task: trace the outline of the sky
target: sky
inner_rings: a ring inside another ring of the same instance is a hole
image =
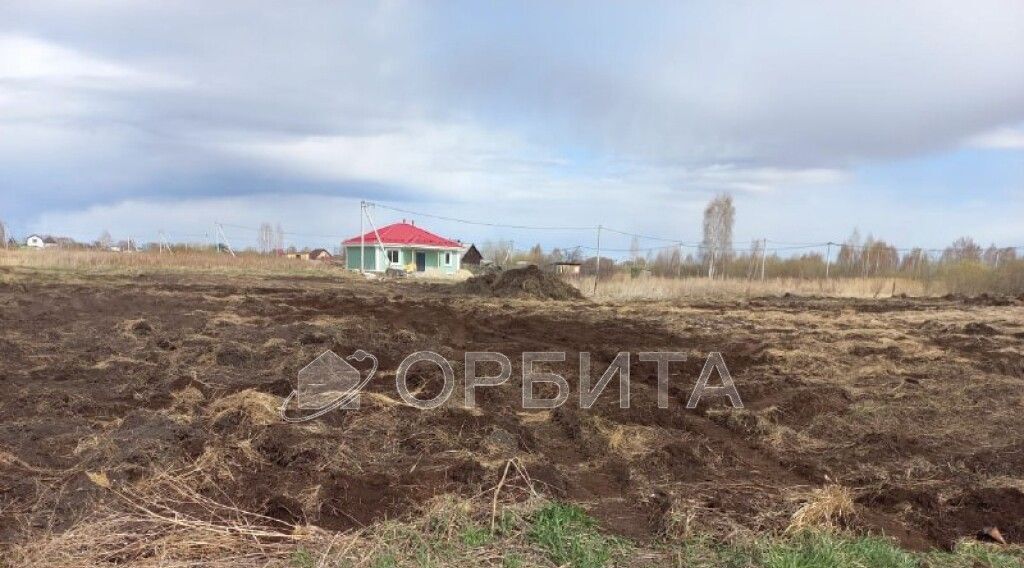
[[[115,238],[205,240],[219,221],[236,247],[254,246],[260,222],[281,223],[290,245],[331,247],[360,230],[359,201],[371,201],[378,226],[406,218],[439,234],[471,243],[510,238],[519,246],[595,246],[597,225],[673,240],[699,241],[702,209],[715,194],[730,193],[736,205],[735,241],[739,247],[758,237],[782,244],[842,241],[854,228],[902,247],[942,247],[961,235],[1002,246],[1024,245],[1024,4],[1018,0],[794,2],[422,2],[3,0],[0,4],[0,216],[20,237],[36,231],[91,241],[107,229]],[[520,229],[453,222],[436,216],[518,226],[571,227],[563,230]],[[628,249],[631,237],[605,230],[602,247]],[[664,246],[664,241],[642,239],[642,247]]]

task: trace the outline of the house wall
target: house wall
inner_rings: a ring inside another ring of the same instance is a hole
[[[459,268],[460,261],[458,249],[454,249],[449,251],[441,250],[425,250],[426,268],[436,270],[448,274],[455,273]],[[446,252],[451,254],[451,265],[445,265],[444,260],[444,256]]]
[[[416,270],[415,261],[417,251],[425,253],[425,267],[429,270],[435,270],[448,274],[455,273],[459,268],[460,258],[458,249],[447,251],[432,249],[418,249],[414,247],[385,247],[385,250],[399,250],[400,256],[400,262],[394,267],[412,271]],[[366,246],[366,263],[363,270],[372,271],[382,270],[388,266],[387,258],[379,247],[372,247]],[[346,246],[346,267],[355,270],[359,270],[360,256],[360,246]],[[452,265],[448,266],[444,265],[444,252],[450,252]]]
[[[378,265],[382,265],[378,258],[381,254],[379,247],[373,246],[365,246],[366,256],[363,270],[370,271],[378,271]],[[346,267],[353,270],[358,270],[362,256],[360,246],[346,246]]]

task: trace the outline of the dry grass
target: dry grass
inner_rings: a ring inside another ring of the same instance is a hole
[[[90,273],[156,271],[198,271],[222,273],[257,272],[268,274],[291,274],[336,275],[349,274],[344,268],[330,263],[309,261],[285,257],[252,253],[240,253],[236,256],[212,251],[177,251],[172,254],[152,251],[125,253],[83,250],[52,250],[0,250],[0,267],[46,269]]]
[[[215,499],[197,489],[206,473],[198,467],[162,473],[129,485],[113,484],[103,472],[89,473],[89,478],[110,496],[87,518],[62,532],[40,532],[0,553],[0,566],[38,566],[78,568],[112,565],[146,568],[197,567],[239,568],[252,566],[273,567],[300,567],[410,565],[460,566],[465,564],[499,566],[511,554],[526,566],[551,565],[525,540],[526,518],[547,502],[538,496],[527,473],[516,460],[510,460],[500,484],[467,499],[446,493],[432,500],[405,521],[384,521],[364,529],[342,533],[328,532],[313,526],[290,524],[236,507],[226,497]],[[319,487],[312,487],[302,501],[310,507],[316,507]]]
[[[619,274],[602,279],[595,296],[593,276],[572,281],[587,297],[620,300],[637,299],[724,298],[771,296],[780,296],[787,293],[804,296],[818,296],[864,298],[890,297],[896,294],[905,294],[909,296],[939,296],[945,294],[945,290],[914,280],[899,278],[834,278],[829,280],[790,278],[770,279],[765,281],[740,279],[725,279],[645,277],[633,278],[625,274]]]
[[[208,410],[214,424],[229,414],[237,414],[239,418],[251,427],[261,427],[282,422],[279,411],[282,398],[251,389],[247,389],[216,400],[211,404]]]
[[[824,529],[828,530],[848,527],[856,514],[853,496],[849,489],[837,484],[831,484],[818,489],[814,490],[808,499],[793,515],[787,532],[791,533],[809,529]]]
[[[11,566],[49,566],[65,568],[90,568],[102,565],[127,565],[143,567],[215,566],[219,567],[266,566],[288,566],[297,546],[307,545],[315,546],[326,538],[315,528],[289,525],[205,497],[194,490],[189,479],[164,474],[126,488],[113,487],[103,474],[94,474],[93,481],[111,492],[111,503],[99,509],[89,518],[60,533],[49,533],[16,545],[7,554]]]

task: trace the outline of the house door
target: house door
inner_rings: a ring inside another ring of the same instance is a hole
[[[424,272],[426,267],[426,256],[425,252],[416,252],[415,254],[416,270],[419,272]]]

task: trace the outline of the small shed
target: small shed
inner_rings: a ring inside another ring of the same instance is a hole
[[[479,266],[484,258],[474,244],[471,244],[462,256],[461,264]]]
[[[308,260],[319,260],[326,261],[330,260],[334,256],[325,249],[319,248],[310,252],[308,256]]]
[[[579,275],[581,271],[581,263],[567,261],[565,262],[558,262],[552,263],[553,267],[555,273],[561,275]]]
[[[39,248],[37,249],[49,248],[57,246],[57,242],[52,236],[44,236],[36,234],[31,234],[26,240],[26,246],[32,248]]]

